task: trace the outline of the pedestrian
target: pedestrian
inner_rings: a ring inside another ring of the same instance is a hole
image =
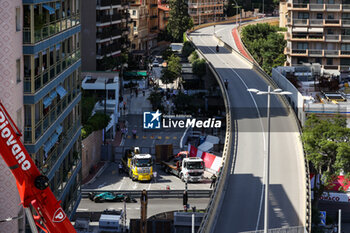
[[[215,186],[216,180],[217,178],[215,174],[214,173],[211,177],[211,183],[210,188],[213,188]]]
[[[137,131],[135,128],[132,130],[133,138],[136,139],[136,135]]]
[[[225,82],[225,86],[227,89],[228,85],[228,80],[226,78],[225,80],[224,84]]]
[[[188,195],[187,191],[184,191],[183,196],[183,201],[184,211],[187,212],[188,206]]]
[[[119,162],[118,169],[119,174],[121,174],[123,170],[123,166],[121,162]]]
[[[144,97],[145,95],[145,90],[142,91],[143,95]]]
[[[138,89],[136,87],[135,92],[136,97],[138,97]]]
[[[153,174],[154,182],[157,182],[157,172],[155,171],[153,171]]]
[[[334,225],[333,232],[336,233],[338,232],[338,229],[336,225]]]

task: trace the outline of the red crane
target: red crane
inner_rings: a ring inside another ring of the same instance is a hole
[[[27,208],[31,206],[35,209],[36,214],[33,214],[33,218],[37,226],[45,232],[50,233],[75,233],[76,231],[60,205],[60,201],[57,200],[49,187],[49,180],[46,176],[42,175],[36,166],[20,140],[22,135],[4,107],[0,101],[0,153],[9,168],[16,179],[17,186],[23,207]]]

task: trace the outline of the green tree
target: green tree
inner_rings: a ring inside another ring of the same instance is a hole
[[[169,0],[169,6],[170,10],[169,15],[168,25],[167,29],[169,33],[173,38],[173,42],[181,42],[183,38],[183,33],[187,31],[189,29],[193,27],[193,21],[191,17],[189,16],[188,11],[188,5],[187,0]]]
[[[171,55],[175,54],[174,53],[171,48],[172,47],[168,47],[163,51],[162,56],[163,60],[166,60],[167,61]]]
[[[180,58],[177,56],[173,54],[169,57],[168,62],[168,64],[167,69],[172,72],[173,72],[176,77],[176,78],[180,76],[181,72],[181,68],[182,68],[180,61]]]
[[[154,91],[152,92],[151,92],[148,98],[148,99],[150,102],[152,106],[152,108],[154,111],[158,109],[158,110],[163,111],[164,107],[162,105],[162,94],[158,92]]]
[[[182,49],[182,55],[185,57],[187,57],[195,50],[191,43],[189,41],[185,41],[187,42],[184,42]]]
[[[313,190],[314,191],[313,208],[317,209],[320,197],[325,190],[333,181],[342,172],[349,176],[350,168],[350,129],[346,127],[346,118],[338,116],[331,119],[321,119],[314,115],[311,115],[307,120],[303,129],[302,140],[304,145],[304,149],[306,153],[306,157],[310,164],[311,171],[316,175],[321,175],[322,182],[316,185],[315,182]]]
[[[198,53],[195,51],[193,51],[189,57],[188,60],[189,58],[190,63],[192,63],[199,58]]]
[[[162,75],[160,79],[164,85],[165,83],[166,85],[167,88],[167,84],[173,83],[176,79],[178,77],[177,74],[172,71],[168,68],[166,68],[162,70]]]
[[[83,139],[89,136],[93,131],[97,131],[103,129],[108,126],[109,123],[111,119],[110,116],[103,113],[96,113],[88,119],[82,130],[82,135]]]
[[[201,77],[205,75],[206,73],[206,61],[203,59],[198,59],[194,61],[192,65],[192,70],[194,74],[195,74],[199,77]]]
[[[283,35],[277,32],[281,29],[276,26],[272,26],[266,23],[261,24],[249,25],[242,28],[242,40],[245,45],[258,64],[263,68],[266,73],[271,74],[272,68],[278,66],[283,66],[286,59],[284,53],[284,49],[286,45],[286,42]]]

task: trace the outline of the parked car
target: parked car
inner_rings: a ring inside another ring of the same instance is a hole
[[[123,202],[125,197],[127,203],[131,203],[131,202],[135,203],[138,201],[134,198],[131,198],[129,195],[125,194],[120,194],[109,192],[104,192],[100,193],[89,193],[89,198],[90,200],[95,202],[95,203],[110,202]]]

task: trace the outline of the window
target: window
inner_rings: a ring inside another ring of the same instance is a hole
[[[133,16],[136,16],[136,10],[133,10],[132,13]]]
[[[20,31],[21,29],[20,20],[21,22],[20,17],[20,8],[18,7],[16,7],[16,31]]]
[[[329,29],[327,30],[329,35],[333,35],[334,34],[332,29]]]
[[[317,13],[317,19],[323,19],[323,13]]]
[[[327,58],[327,65],[333,65],[333,58]]]
[[[329,19],[334,19],[334,14],[333,13],[329,13],[327,17]]]
[[[303,43],[299,42],[298,44],[297,42],[297,48],[301,50],[309,49],[308,48],[308,43]]]
[[[16,77],[17,83],[20,83],[21,81],[21,72],[20,65],[21,67],[20,59],[17,59],[16,62]]]
[[[309,17],[309,13],[307,12],[299,12],[298,15],[298,19],[308,19]]]

